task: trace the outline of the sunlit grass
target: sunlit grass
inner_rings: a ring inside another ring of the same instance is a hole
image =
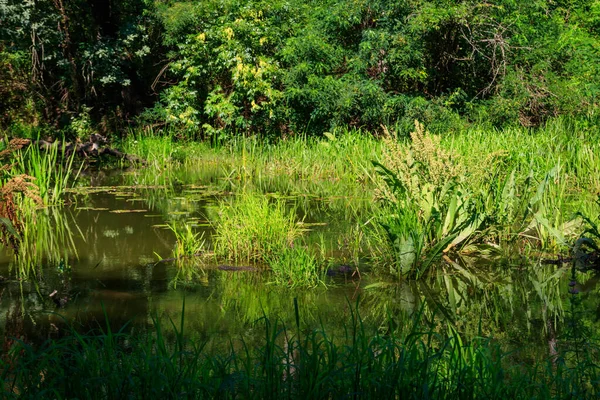
[[[177,259],[181,259],[189,257],[199,256],[206,247],[206,243],[203,232],[195,232],[190,224],[186,223],[182,224],[172,223],[167,226],[175,234],[176,242],[173,252],[173,257]]]
[[[214,246],[217,256],[237,261],[245,261],[264,262],[272,256],[276,256],[286,249],[292,247],[302,234],[301,227],[297,224],[295,210],[287,208],[283,200],[271,201],[266,197],[248,193],[243,193],[229,201],[223,201],[219,208],[215,223],[216,236],[214,240]]]
[[[130,136],[128,150],[153,160],[148,167],[131,175],[136,182],[174,187],[210,181],[212,186],[223,192],[253,192],[257,195],[275,193],[279,196],[288,196],[301,207],[314,207],[317,202],[325,214],[336,215],[347,214],[348,223],[361,227],[361,231],[345,238],[344,242],[354,242],[351,257],[355,265],[360,258],[370,259],[378,271],[390,271],[395,274],[413,271],[415,276],[423,275],[432,263],[448,252],[479,251],[474,245],[483,244],[488,248],[521,248],[525,250],[560,251],[565,249],[582,228],[574,216],[578,210],[591,214],[600,212],[593,200],[599,191],[600,161],[600,136],[597,131],[581,129],[577,121],[557,119],[536,130],[513,127],[498,130],[473,126],[461,132],[439,136],[439,151],[453,154],[452,163],[456,173],[449,180],[441,176],[439,188],[431,181],[437,160],[433,158],[420,160],[417,164],[426,167],[406,174],[405,182],[414,181],[421,172],[419,191],[411,194],[409,201],[401,206],[390,207],[375,200],[381,197],[382,180],[371,162],[386,162],[386,142],[359,131],[339,129],[320,138],[294,137],[270,143],[251,137],[236,137],[215,147],[202,143],[179,141],[174,134]],[[411,145],[409,138],[395,138],[399,150],[398,161],[405,160]],[[377,223],[389,227],[395,224],[397,233],[392,235],[376,227]],[[335,243],[331,243],[327,253],[332,255]],[[246,218],[263,218],[258,213]],[[161,164],[163,158],[171,161]]]
[[[15,163],[13,169],[13,175],[26,174],[35,178],[35,184],[40,188],[40,195],[45,205],[52,205],[59,204],[64,201],[64,194],[65,190],[77,177],[79,172],[75,164],[75,154],[66,155],[65,150],[65,146],[50,146],[47,150],[42,150],[35,145],[30,145],[25,149],[19,150],[15,155]]]

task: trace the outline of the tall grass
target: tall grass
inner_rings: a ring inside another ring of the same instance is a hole
[[[301,137],[295,137],[273,143],[261,141],[257,138],[236,137],[227,142],[211,147],[204,143],[176,140],[173,134],[168,133],[163,136],[149,135],[138,132],[128,137],[124,143],[125,151],[148,160],[149,164],[147,168],[136,173],[136,177],[153,176],[166,174],[166,168],[175,173],[171,178],[180,180],[183,184],[196,182],[199,169],[203,169],[205,176],[210,175],[220,177],[229,184],[229,189],[240,190],[244,186],[251,186],[262,192],[278,192],[286,194],[308,194],[319,197],[346,196],[354,197],[366,205],[371,204],[367,195],[373,188],[369,173],[371,159],[376,158],[382,145],[368,133],[340,129],[321,139]]]
[[[40,190],[40,195],[46,205],[58,204],[62,202],[65,190],[71,182],[77,178],[78,174],[74,164],[75,157],[75,153],[66,156],[64,143],[62,147],[56,146],[51,146],[46,150],[40,150],[40,148],[34,145],[28,146],[25,150],[21,150],[16,153],[15,158],[14,174],[26,174],[35,178],[35,182]]]
[[[287,207],[283,200],[272,200],[264,196],[260,196],[245,192],[236,197],[230,202],[221,202],[215,224],[216,234],[214,245],[216,255],[236,261],[254,261],[263,262],[282,253],[286,249],[293,247],[302,234],[301,227],[297,224],[295,210]]]
[[[286,326],[264,317],[255,326],[263,331],[261,343],[255,348],[250,348],[243,338],[231,341],[227,351],[212,355],[203,342],[190,340],[184,331],[184,321],[171,322],[171,330],[165,329],[157,319],[153,319],[153,330],[148,334],[134,335],[122,330],[114,331],[107,322],[105,329],[95,334],[83,335],[73,331],[66,337],[34,346],[18,341],[2,359],[0,366],[0,385],[4,398],[38,398],[43,397],[72,398],[215,398],[308,399],[352,398],[487,399],[555,399],[569,398],[594,399],[599,395],[600,369],[594,361],[595,348],[588,343],[588,363],[571,363],[568,358],[521,364],[512,363],[516,352],[507,352],[492,339],[480,337],[467,341],[452,327],[444,328],[423,320],[417,315],[404,332],[388,331],[380,335],[367,328],[358,314],[353,312],[343,335],[333,338],[324,329],[303,330],[296,313],[296,327]]]

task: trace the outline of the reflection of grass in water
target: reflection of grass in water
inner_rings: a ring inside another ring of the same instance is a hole
[[[205,341],[188,340],[182,309],[180,321],[171,321],[170,329],[163,327],[159,319],[153,319],[153,331],[145,335],[135,335],[113,330],[108,326],[96,336],[76,334],[33,348],[21,342],[16,343],[2,361],[2,391],[9,394],[17,393],[23,398],[33,398],[49,392],[59,392],[66,397],[91,398],[100,393],[107,397],[153,398],[157,393],[196,398],[338,398],[356,396],[363,398],[433,398],[437,399],[478,398],[518,399],[541,398],[570,398],[576,392],[578,398],[596,398],[598,394],[595,384],[600,377],[595,346],[589,341],[585,345],[590,363],[574,363],[567,359],[553,365],[550,361],[511,364],[511,357],[516,353],[509,353],[491,339],[477,337],[468,341],[453,328],[439,329],[420,314],[415,314],[404,334],[391,329],[380,335],[365,325],[355,309],[352,313],[340,335],[333,335],[325,329],[304,329],[303,324],[283,324],[266,316],[258,321],[252,330],[241,338],[239,347],[230,342],[229,349],[218,348],[218,354],[211,353]],[[263,332],[256,347],[249,346],[245,340],[253,332]],[[296,321],[300,321],[300,315],[296,312]]]
[[[406,318],[420,308],[427,317],[449,322],[463,333],[470,337],[481,335],[488,336],[525,346],[529,344],[543,346],[543,338],[547,333],[548,323],[555,324],[564,321],[568,269],[556,269],[552,266],[541,266],[536,263],[528,263],[523,261],[497,260],[479,264],[465,264],[447,260],[434,275],[418,281],[402,281],[397,283],[381,282],[370,284],[363,293],[365,305],[363,315],[371,321],[384,321],[391,315],[397,326],[406,325]]]
[[[278,296],[276,287],[269,289],[264,282],[264,276],[256,274],[230,272],[226,272],[219,275],[218,288],[219,297],[222,309],[235,320],[243,321],[245,323],[255,322],[265,314],[272,315],[279,315],[285,308],[284,301],[288,300],[289,296]]]
[[[37,273],[45,263],[59,265],[62,260],[67,260],[73,256],[77,256],[76,248],[73,239],[74,234],[71,228],[73,226],[78,228],[73,217],[64,210],[51,207],[26,214],[22,238],[22,249],[20,254],[11,264],[11,268],[20,279],[28,279]]]

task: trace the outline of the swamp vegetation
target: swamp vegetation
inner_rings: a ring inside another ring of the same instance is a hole
[[[294,1],[0,1],[0,245],[0,387],[3,398],[466,398],[589,399],[600,397],[600,123],[598,108],[600,3],[596,1]]]

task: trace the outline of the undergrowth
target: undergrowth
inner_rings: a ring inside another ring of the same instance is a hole
[[[98,398],[248,398],[277,399],[281,398],[322,399],[349,397],[365,398],[474,399],[526,399],[597,398],[600,368],[593,362],[597,349],[589,339],[585,344],[588,362],[573,362],[572,357],[556,357],[528,364],[513,364],[514,352],[508,352],[492,339],[479,336],[467,341],[451,325],[446,328],[417,314],[405,329],[377,333],[366,327],[357,311],[353,311],[342,335],[334,338],[322,329],[307,330],[302,328],[296,306],[296,327],[290,327],[264,317],[254,324],[264,332],[259,345],[252,349],[243,338],[230,341],[228,351],[212,354],[203,341],[191,340],[184,331],[183,311],[180,323],[171,321],[172,330],[164,328],[158,319],[153,318],[153,328],[148,334],[134,335],[123,330],[113,331],[108,322],[103,330],[85,335],[73,331],[61,339],[47,341],[37,347],[18,340],[0,361],[0,385],[4,398],[24,399],[46,397],[93,399]]]
[[[484,151],[480,144],[472,145],[467,140],[469,133],[454,139],[445,145],[441,137],[429,134],[418,121],[409,143],[404,144],[390,132],[384,139],[384,151],[381,160],[374,163],[382,182],[377,195],[384,203],[379,219],[387,238],[388,247],[391,257],[382,257],[392,260],[391,273],[419,278],[443,255],[453,253],[474,255],[483,250],[511,247],[528,247],[548,251],[565,250],[581,228],[581,219],[575,216],[576,207],[590,202],[585,198],[574,198],[569,191],[578,190],[600,166],[600,160],[594,159],[581,179],[574,177],[568,163],[559,156],[543,160],[536,154],[521,160],[517,148],[510,152],[489,145]]]

